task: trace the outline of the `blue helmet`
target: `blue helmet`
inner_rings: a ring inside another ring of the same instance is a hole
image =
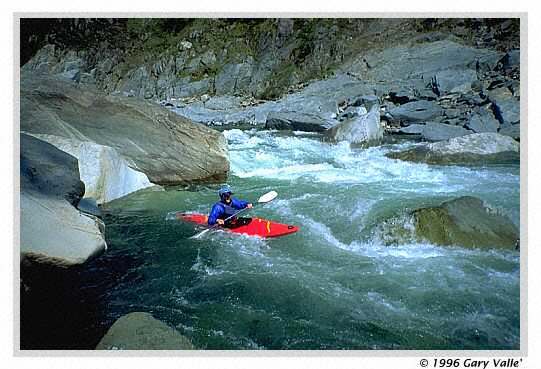
[[[224,185],[219,189],[218,193],[221,199],[224,199],[226,194],[232,195],[232,191],[229,185]]]

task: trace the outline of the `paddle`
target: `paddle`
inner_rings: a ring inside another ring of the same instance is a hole
[[[278,194],[277,193],[276,191],[270,191],[259,198],[257,202],[254,206],[257,204],[264,204],[269,202],[276,198]],[[190,237],[190,239],[198,239],[211,230],[218,227],[220,225],[217,223],[212,226],[195,235]],[[250,208],[245,208],[240,210],[234,214],[225,219],[224,222],[225,223],[229,220],[235,217],[239,214],[249,209]]]

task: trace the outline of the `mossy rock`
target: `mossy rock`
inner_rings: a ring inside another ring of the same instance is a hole
[[[465,196],[444,203],[439,206],[419,209],[413,212],[416,235],[420,238],[439,245],[455,245],[473,248],[486,248],[515,249],[519,239],[519,230],[508,218],[485,206],[481,200],[475,197]]]

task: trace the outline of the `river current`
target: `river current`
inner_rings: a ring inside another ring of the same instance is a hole
[[[324,143],[316,133],[224,130],[228,140],[231,166],[229,181],[237,197],[251,201],[273,189],[280,195],[273,202],[252,210],[251,214],[302,227],[297,234],[269,240],[212,231],[200,240],[188,239],[199,230],[192,225],[166,219],[167,212],[176,211],[208,212],[217,198],[217,186],[195,186],[163,190],[146,189],[110,203],[105,208],[106,236],[109,249],[82,272],[96,296],[96,324],[104,329],[122,315],[134,311],[148,311],[191,339],[195,346],[202,349],[518,349],[520,332],[519,252],[442,247],[415,239],[407,211],[465,195],[477,196],[519,225],[519,166],[438,166],[405,162],[384,157],[387,152],[417,145],[411,141],[357,149],[345,143]]]

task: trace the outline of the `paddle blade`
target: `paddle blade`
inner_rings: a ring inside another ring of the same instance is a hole
[[[271,201],[276,198],[278,194],[277,193],[276,191],[271,191],[263,195],[258,199],[258,203],[266,203]]]

